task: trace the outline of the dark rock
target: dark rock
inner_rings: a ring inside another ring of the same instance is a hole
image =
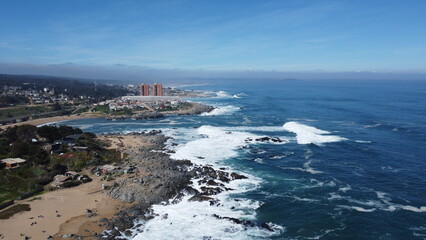
[[[211,179],[206,182],[208,184],[206,185],[216,186],[220,186],[218,185],[223,186],[223,184],[220,184]]]
[[[214,200],[213,198],[206,196],[200,195],[196,195],[192,197],[188,200],[191,201],[196,201],[200,202],[205,201],[209,201]]]
[[[203,187],[205,186],[201,187],[201,190],[204,192],[201,194],[206,195],[216,195],[222,192],[223,190],[221,188],[217,187]]]
[[[272,232],[274,232],[274,230],[271,226],[266,223],[264,223],[264,222],[260,224],[260,227]]]
[[[149,111],[150,112],[145,112],[139,113],[130,117],[134,118],[138,120],[147,119],[153,119],[162,118],[165,116],[162,113]]]
[[[133,235],[131,231],[130,230],[126,230],[125,232],[124,230],[124,235],[128,237],[131,237]]]
[[[247,179],[247,177],[243,175],[238,174],[234,172],[233,173],[232,171],[231,176],[233,180],[238,179]]]

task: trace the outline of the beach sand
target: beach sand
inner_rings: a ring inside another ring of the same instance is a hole
[[[100,177],[92,176],[93,181],[76,187],[49,192],[38,196],[33,200],[34,198],[15,202],[19,204],[29,204],[31,209],[30,211],[18,213],[6,220],[0,220],[0,232],[7,240],[22,239],[21,233],[34,239],[45,239],[50,235],[69,233],[79,233],[80,226],[89,221],[95,221],[103,217],[111,218],[117,210],[129,205],[114,199],[102,193],[102,183],[106,183],[100,181]],[[98,216],[90,218],[86,216],[86,209],[92,209]],[[89,228],[92,233],[100,230]],[[38,223],[32,225],[33,221]]]
[[[101,181],[99,177],[91,174],[87,169],[86,172],[94,181],[76,187],[58,190],[45,193],[34,198],[20,201],[15,201],[16,204],[29,204],[32,210],[18,213],[6,220],[0,220],[0,234],[3,234],[4,239],[13,240],[24,239],[21,233],[34,239],[45,239],[49,236],[54,236],[54,239],[59,239],[62,234],[74,234],[86,237],[83,239],[96,239],[93,235],[101,233],[104,229],[100,224],[99,219],[104,218],[111,219],[118,210],[131,206],[132,205],[112,198],[102,192],[102,184],[112,184],[112,182]],[[144,138],[149,138],[149,136],[115,135],[109,135],[107,136],[99,136],[98,139],[111,143],[108,148],[121,150],[141,146],[148,146],[152,144],[141,141]],[[86,213],[86,209],[90,209],[97,215],[89,218]],[[33,221],[38,223],[32,225]]]
[[[17,126],[27,124],[36,126],[48,123],[60,122],[63,121],[79,119],[95,118],[102,117],[98,114],[94,114],[90,113],[88,114],[75,115],[65,116],[57,116],[53,117],[30,120],[22,122],[4,125],[0,126],[0,129],[5,129],[9,127]]]

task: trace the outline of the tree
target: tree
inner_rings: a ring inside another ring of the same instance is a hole
[[[36,138],[37,132],[37,127],[33,126],[34,125],[24,124],[26,125],[16,126],[6,129],[5,133],[4,134],[10,142],[29,142],[34,138]]]
[[[56,102],[57,103],[53,104],[52,109],[52,111],[57,111],[62,110],[62,108],[60,104]]]
[[[37,131],[40,137],[46,138],[49,142],[54,142],[55,140],[59,140],[69,135],[77,134],[81,134],[82,130],[80,129],[62,125],[58,127],[59,126],[51,126],[47,125],[38,128]]]

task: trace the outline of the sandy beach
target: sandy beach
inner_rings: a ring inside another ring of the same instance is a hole
[[[110,218],[116,211],[128,205],[120,201],[114,199],[101,192],[102,183],[99,177],[91,176],[93,181],[76,187],[49,192],[38,196],[33,200],[34,198],[15,202],[18,204],[29,204],[32,210],[19,213],[6,220],[0,220],[0,233],[7,239],[13,240],[16,239],[23,239],[22,234],[33,239],[45,239],[49,236],[60,235],[67,233],[76,233],[81,225],[77,224],[76,228],[71,228],[72,224],[61,226],[66,223],[76,223],[75,219],[79,219],[78,223],[89,220],[86,214],[86,209],[90,209],[97,213],[97,217],[90,218],[91,221],[95,221],[103,217]],[[96,232],[96,229],[92,229],[88,226],[91,232]]]
[[[27,124],[36,126],[48,123],[60,122],[63,121],[80,119],[95,118],[101,117],[97,114],[83,114],[81,115],[59,116],[30,120],[22,122],[10,124],[0,126],[0,129],[5,129],[9,127],[17,126]]]
[[[15,201],[15,204],[29,204],[31,210],[18,213],[5,220],[0,220],[0,235],[9,240],[20,240],[27,236],[31,237],[31,239],[45,239],[49,236],[54,236],[54,239],[59,239],[64,234],[75,234],[86,237],[84,239],[95,239],[93,235],[101,233],[105,228],[100,226],[99,220],[103,218],[111,219],[116,212],[131,205],[131,204],[114,199],[102,192],[102,184],[108,185],[112,182],[101,181],[99,177],[91,174],[87,169],[85,173],[91,177],[93,181],[76,187],[58,190],[45,193],[35,197],[20,201]],[[133,147],[150,145],[141,141],[141,136],[123,136],[115,135],[113,136],[100,136],[100,140],[110,142],[109,148],[112,148],[121,150],[128,147]],[[65,118],[55,117],[57,118],[41,119],[33,124],[39,124]],[[89,218],[86,212],[86,208],[91,210],[97,215]]]

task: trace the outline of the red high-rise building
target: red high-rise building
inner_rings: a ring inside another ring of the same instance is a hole
[[[149,85],[144,83],[145,84],[141,84],[140,87],[139,92],[141,97],[142,96],[149,96]]]
[[[153,90],[154,96],[161,96],[163,95],[163,91],[162,84],[155,83],[154,85],[153,83]]]

